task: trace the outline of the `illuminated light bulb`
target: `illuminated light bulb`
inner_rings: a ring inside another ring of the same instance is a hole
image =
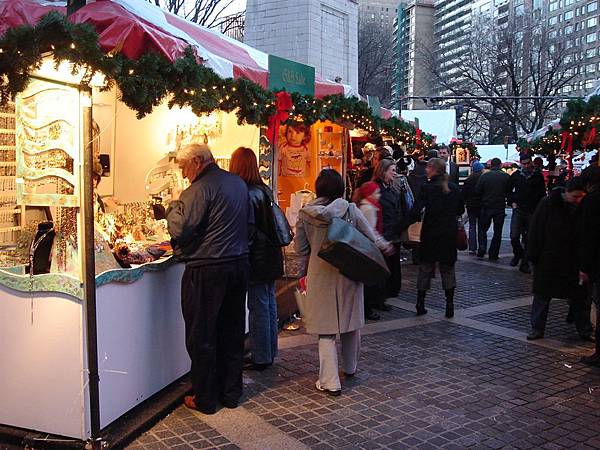
[[[232,91],[235,92],[237,90],[235,86],[233,88],[232,86]]]
[[[193,90],[191,91],[190,92],[191,95],[195,95],[195,91]]]
[[[134,70],[132,69],[130,69],[128,73],[131,75],[134,74]]]
[[[52,45],[50,46],[52,50],[56,50],[55,49],[54,45]],[[0,52],[1,54],[1,50]]]
[[[71,49],[75,49],[75,44],[73,43],[71,43],[70,46]]]

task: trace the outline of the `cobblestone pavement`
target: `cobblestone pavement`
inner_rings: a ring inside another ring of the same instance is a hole
[[[457,265],[458,288],[456,298],[457,316],[451,320],[443,318],[444,299],[438,275],[427,299],[428,315],[416,318],[413,314],[417,268],[407,260],[403,266],[403,288],[399,298],[389,300],[394,310],[382,314],[382,321],[368,323],[364,329],[359,370],[354,378],[342,379],[343,394],[335,399],[316,391],[314,385],[318,371],[318,356],[314,338],[306,335],[302,329],[283,332],[280,338],[281,350],[274,366],[262,372],[247,372],[244,377],[245,389],[241,406],[234,410],[223,409],[213,416],[204,416],[180,407],[130,445],[130,449],[239,448],[308,448],[321,449],[364,448],[529,449],[600,448],[600,368],[590,368],[578,362],[580,356],[591,352],[594,346],[579,341],[574,326],[566,323],[567,302],[555,300],[551,305],[546,339],[532,343],[525,341],[529,320],[531,278],[508,266],[509,249],[505,240],[500,263],[493,263],[462,254]]]

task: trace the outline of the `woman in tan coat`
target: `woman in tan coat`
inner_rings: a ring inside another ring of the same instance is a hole
[[[304,321],[308,332],[319,336],[319,349],[320,369],[319,378],[316,383],[316,388],[333,396],[341,395],[341,386],[338,370],[338,360],[335,342],[336,335],[340,334],[342,349],[342,365],[345,376],[353,376],[356,371],[360,347],[360,330],[364,324],[363,284],[346,278],[334,267],[317,255],[326,236],[329,223],[335,217],[339,218],[346,217],[353,225],[386,252],[389,246],[382,239],[378,239],[364,216],[356,206],[343,199],[344,185],[341,176],[335,170],[325,169],[320,174],[316,182],[317,199],[302,209],[297,223],[296,250],[299,254],[309,255],[307,282],[307,295]]]

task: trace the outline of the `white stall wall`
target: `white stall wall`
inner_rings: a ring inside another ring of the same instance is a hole
[[[184,324],[181,309],[180,287],[184,264],[177,264],[161,272],[146,272],[141,279],[131,284],[113,283],[98,287],[97,294],[98,350],[101,427],[105,427],[126,412],[185,374],[190,370],[190,360],[185,347]]]
[[[136,114],[122,103],[118,102],[116,110],[117,115],[115,136],[114,173],[114,194],[120,202],[142,201],[146,199],[144,188],[146,174],[151,169],[173,149],[173,137],[177,124],[189,119],[189,111],[182,111],[178,108],[169,109],[166,102],[156,108],[153,113],[140,120],[136,119]],[[209,143],[216,158],[229,157],[233,150],[240,146],[250,147],[257,152],[260,134],[258,127],[246,125],[239,127],[235,114],[222,113],[222,131],[219,136],[209,137]]]
[[[82,305],[78,300],[62,294],[42,293],[31,294],[19,292],[0,286],[0,316],[3,320],[0,329],[0,423],[13,426],[81,439],[89,438],[89,426],[85,420],[89,394],[87,388],[87,374],[83,371],[84,350],[82,327]]]

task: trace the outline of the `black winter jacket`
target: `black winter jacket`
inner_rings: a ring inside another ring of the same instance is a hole
[[[480,172],[472,173],[464,182],[462,189],[462,193],[465,204],[468,211],[478,211],[481,209],[482,203],[481,195],[476,192],[475,188],[479,179],[482,175],[481,170]]]
[[[520,169],[510,176],[511,184],[511,192],[508,199],[509,205],[516,203],[519,210],[525,213],[533,213],[541,199],[546,196],[546,188],[543,176],[539,171],[534,171],[529,175],[525,175]]]
[[[439,262],[449,264],[455,263],[457,256],[456,240],[458,228],[457,217],[464,213],[464,203],[458,186],[453,183],[449,183],[450,193],[443,193],[442,177],[436,176],[423,185],[419,200],[413,209],[412,215],[414,221],[420,215],[420,211],[424,208],[425,212],[421,231],[420,254],[421,260],[425,262]]]
[[[271,201],[272,203],[272,194],[268,187],[264,185],[248,185],[248,189],[255,220],[251,242],[250,251],[250,283],[259,284],[271,282],[277,279],[283,275],[283,261],[282,250],[277,246],[273,245],[274,236]]]
[[[506,199],[511,189],[510,176],[500,169],[493,169],[481,175],[476,185],[475,191],[481,198],[482,209],[483,208],[490,210],[504,210],[506,206]]]
[[[402,215],[402,202],[400,194],[391,186],[387,186],[382,183],[378,183],[380,187],[381,195],[379,202],[382,208],[383,236],[385,239],[391,242],[399,242],[402,229],[401,219]]]
[[[205,167],[188,188],[183,191],[178,200],[172,201],[167,211],[167,221],[175,256],[191,265],[213,264],[240,258],[247,258],[249,251],[249,237],[254,218],[249,203],[249,194],[245,183],[240,177],[219,168],[214,162]]]
[[[580,206],[581,208],[582,220],[580,248],[580,267],[581,271],[586,273],[594,280],[600,283],[600,186],[595,186],[583,200]]]
[[[577,294],[581,294],[578,284],[578,246],[580,235],[578,228],[578,211],[575,206],[566,202],[562,196],[564,189],[557,188],[552,191],[550,195],[542,200],[535,211],[530,222],[527,247],[527,257],[534,264],[533,293],[554,298],[572,298]]]

